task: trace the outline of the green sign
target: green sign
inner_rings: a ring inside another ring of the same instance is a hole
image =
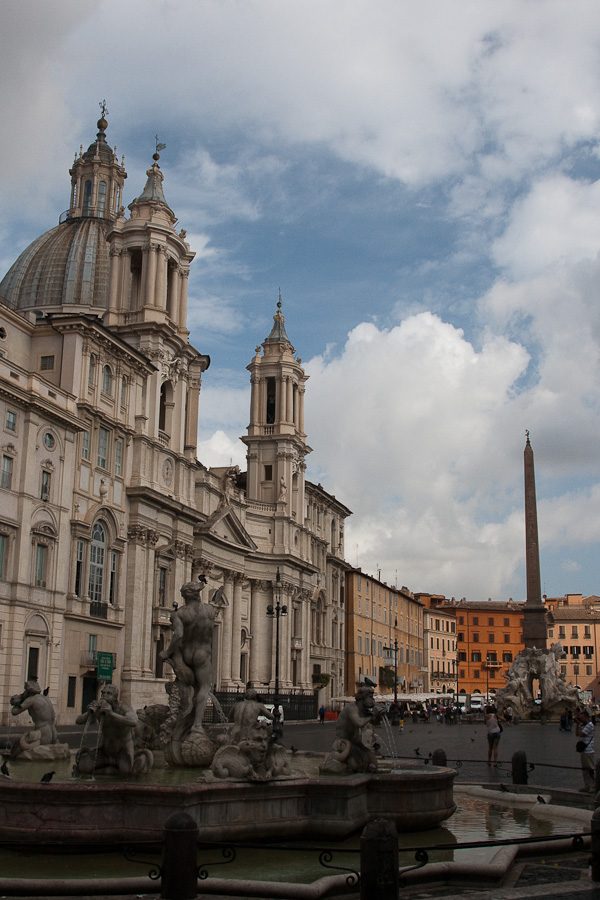
[[[113,653],[97,651],[97,677],[99,681],[110,682],[112,681],[113,664]]]

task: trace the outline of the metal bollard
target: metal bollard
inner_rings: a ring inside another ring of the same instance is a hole
[[[190,815],[186,813],[181,812],[173,814],[166,822],[163,831],[163,842],[161,892],[161,900],[194,900],[198,897],[197,878],[197,853],[198,831],[197,825]]]
[[[438,749],[433,752],[432,759],[432,764],[437,766],[447,767],[447,757],[445,751],[442,749]]]
[[[395,823],[391,820],[383,818],[375,818],[366,825],[361,835],[360,842],[361,867],[360,890],[360,900],[398,900],[399,886],[398,847],[398,837]]]
[[[516,751],[512,757],[512,784],[528,784],[527,759],[524,751]]]
[[[600,882],[600,809],[596,809],[592,815],[591,826],[591,857],[590,861],[591,873],[591,880],[595,882]]]

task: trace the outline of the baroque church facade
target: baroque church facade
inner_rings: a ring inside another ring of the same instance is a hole
[[[319,703],[344,692],[344,521],[351,512],[331,494],[306,479],[306,457],[310,452],[304,429],[304,399],[307,377],[287,335],[279,301],[272,329],[250,361],[251,399],[246,436],[247,467],[206,468],[196,457],[200,385],[211,360],[190,344],[187,326],[187,281],[194,254],[165,199],[158,154],[154,156],[143,191],[124,209],[125,168],[106,140],[107,120],[102,116],[94,142],[72,164],[70,205],[56,226],[33,241],[0,282],[0,414],[2,457],[0,488],[0,722],[7,724],[9,700],[31,676],[48,690],[62,724],[70,724],[97,694],[99,682],[110,678],[133,708],[165,701],[165,685],[173,675],[159,655],[169,642],[170,616],[183,582],[206,576],[205,598],[223,585],[225,598],[217,617],[213,645],[215,689],[237,691],[251,685],[266,694],[274,689],[277,624],[279,628],[279,692],[319,693]],[[277,601],[288,611],[275,622],[266,609]]]

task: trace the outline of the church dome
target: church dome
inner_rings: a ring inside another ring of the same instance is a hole
[[[109,259],[109,245],[107,241],[107,234],[111,225],[110,221],[94,218],[69,219],[48,231],[32,242],[16,261],[0,283],[0,295],[5,303],[13,309],[22,310],[37,308],[77,306],[108,308]]]

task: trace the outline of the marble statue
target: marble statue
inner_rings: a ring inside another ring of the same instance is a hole
[[[261,716],[272,722],[275,716],[258,699],[257,690],[249,688],[245,693],[243,699],[235,704],[232,714],[233,722],[233,728],[231,732],[231,743],[237,743],[248,738],[254,727],[259,721],[259,717]]]
[[[377,759],[373,748],[374,736],[374,729],[385,713],[385,707],[375,703],[373,687],[362,686],[355,695],[355,702],[346,704],[339,715],[336,725],[336,735],[331,752],[325,759],[320,768],[320,773],[327,774],[377,772]]]
[[[97,747],[82,746],[78,752],[76,759],[76,770],[78,774],[135,775],[149,773],[153,764],[153,755],[149,749],[136,750],[134,746],[134,731],[138,725],[138,717],[132,708],[119,700],[117,685],[107,684],[102,690],[100,699],[90,702],[86,712],[77,717],[76,724],[85,724],[91,721],[97,721],[99,728],[99,735]]]
[[[171,730],[170,739],[165,751],[168,762],[177,765],[209,765],[217,748],[201,723],[213,681],[212,644],[215,618],[219,608],[227,604],[223,586],[213,593],[210,602],[203,603],[201,596],[207,580],[202,574],[198,581],[184,584],[180,590],[185,604],[175,609],[171,616],[172,636],[169,646],[161,653],[161,658],[168,662],[175,674],[175,683],[169,692],[169,704],[174,714],[169,717],[167,727]]]
[[[24,733],[13,743],[9,755],[15,758],[33,760],[69,759],[69,749],[68,744],[60,744],[55,725],[55,712],[52,703],[46,695],[42,693],[40,686],[35,679],[29,679],[24,685],[24,690],[21,694],[13,695],[10,700],[12,716],[17,716],[24,712],[28,712],[35,728]]]
[[[281,746],[270,741],[271,729],[269,722],[255,720],[246,722],[243,730],[233,742],[225,744],[218,748],[212,761],[210,770],[200,780],[208,781],[221,780],[266,781],[291,775],[287,751]]]
[[[578,705],[579,700],[576,688],[566,684],[561,672],[558,660],[564,655],[561,643],[554,643],[549,650],[526,648],[516,655],[506,675],[506,685],[495,694],[495,703],[500,713],[508,706],[512,707],[514,715],[524,720],[538,717],[540,712],[548,715],[559,714]],[[541,704],[535,704],[534,683],[537,681],[541,695]]]

